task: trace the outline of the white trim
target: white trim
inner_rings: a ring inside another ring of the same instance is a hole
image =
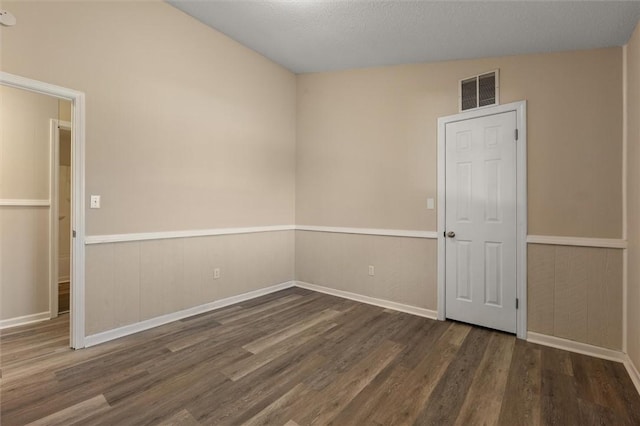
[[[437,318],[437,312],[432,310],[417,307],[400,303],[358,294],[326,287],[295,280],[295,285],[298,287],[314,291],[339,297],[359,302],[393,310],[407,313],[419,316],[436,320]]]
[[[548,236],[536,235],[528,235],[526,239],[526,243],[533,244],[560,245],[567,246],[595,247],[598,248],[609,248],[622,249],[627,248],[627,241],[623,239],[590,238],[576,237]]]
[[[283,231],[296,230],[314,232],[339,233],[366,235],[389,236],[430,239],[438,239],[442,232],[436,231],[428,231],[366,228],[336,227],[301,225],[275,225],[273,226],[266,226],[231,228],[219,228],[195,230],[173,231],[141,233],[113,234],[88,236],[84,239],[86,245],[97,244],[165,239],[182,238],[253,233]],[[539,244],[610,248],[627,248],[627,241],[623,239],[613,239],[532,235],[526,235],[527,244]],[[40,200],[48,204],[48,200]]]
[[[526,243],[528,223],[527,168],[527,142],[528,138],[527,121],[527,105],[525,100],[517,103],[513,104],[516,109],[517,119],[517,127],[519,134],[517,145],[517,260],[517,296],[519,300],[519,308],[517,311],[517,335],[519,339],[527,339],[527,315],[528,303],[527,299],[528,295],[527,278],[527,243]]]
[[[74,100],[77,95],[82,93],[75,90],[31,79],[8,73],[9,72],[0,71],[0,84],[10,87],[21,89],[50,96],[61,99]]]
[[[85,177],[85,96],[82,92],[0,71],[0,84],[71,101],[73,118],[71,123],[72,139],[72,208],[71,221],[72,229],[76,231],[76,236],[73,240],[72,249],[73,254],[71,276],[70,346],[77,349],[84,347],[85,331],[85,250],[84,244],[85,230],[85,211],[84,207]]]
[[[445,310],[446,302],[446,296],[445,292],[446,286],[446,277],[445,273],[446,267],[446,258],[445,254],[446,246],[446,239],[444,239],[446,210],[445,206],[446,194],[445,178],[446,176],[446,161],[445,126],[447,124],[438,120],[437,163],[437,232],[438,237],[437,258],[437,298],[438,320],[444,321],[446,318]]]
[[[0,199],[0,206],[7,207],[50,207],[50,201],[46,199]]]
[[[624,361],[625,354],[620,351],[605,348],[575,341],[530,331],[529,332],[526,340],[529,342],[555,348],[608,360],[622,362]]]
[[[253,291],[219,300],[194,307],[160,316],[136,323],[92,335],[85,338],[85,347],[92,346],[153,328],[188,317],[218,309],[292,287],[296,286],[293,280]]]
[[[386,229],[360,228],[315,226],[299,225],[276,225],[272,226],[243,227],[237,228],[219,228],[195,230],[118,234],[86,236],[85,240],[86,245],[97,244],[166,239],[239,234],[282,231],[298,230],[303,231],[337,233],[386,236],[406,237],[414,238],[437,239],[437,232],[433,231],[404,230]]]
[[[50,312],[46,311],[47,312],[43,312],[2,320],[0,320],[0,329],[3,329],[20,326],[34,323],[49,320],[50,318]]]
[[[624,364],[627,371],[639,394],[640,394],[640,373],[628,355],[625,352],[624,357]]]
[[[362,228],[340,227],[317,226],[301,225],[296,225],[294,229],[302,231],[322,232],[335,233],[358,234],[367,235],[390,236],[433,239],[437,239],[437,232],[433,231],[406,230],[386,229]]]
[[[516,202],[517,230],[517,290],[516,294],[519,301],[519,308],[516,314],[516,333],[518,338],[525,339],[527,335],[527,180],[527,143],[526,100],[512,103],[469,111],[453,115],[438,118],[438,147],[437,152],[438,158],[437,171],[438,193],[438,228],[437,232],[438,244],[438,319],[443,321],[446,317],[445,306],[445,292],[446,288],[445,275],[445,239],[443,235],[445,231],[445,188],[445,171],[446,159],[445,154],[446,124],[466,120],[513,111],[516,111],[516,127],[519,133],[517,145],[517,198]]]
[[[84,93],[76,92],[72,104],[72,159],[71,230],[76,234],[72,241],[72,248],[70,292],[71,346],[76,349],[84,347],[85,331],[85,229],[85,99]]]
[[[622,116],[623,120],[622,125],[622,188],[622,238],[626,241],[628,238],[628,198],[627,200],[628,160],[628,75],[627,70],[628,62],[628,56],[627,45],[625,44],[622,49],[622,93],[623,99],[622,108],[623,112]],[[627,339],[628,327],[628,305],[627,301],[628,291],[628,257],[627,250],[623,250],[623,272],[622,295],[622,315],[623,319],[622,330],[622,349],[626,354],[628,347]],[[636,384],[640,393],[640,387],[636,382]]]
[[[235,228],[220,228],[197,230],[174,231],[141,233],[118,234],[87,236],[84,243],[88,245],[95,244],[151,240],[164,239],[185,238],[222,235],[241,234],[267,232],[296,230],[295,225],[277,225],[275,226],[263,226]]]

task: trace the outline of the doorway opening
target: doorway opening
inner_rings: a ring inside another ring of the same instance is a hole
[[[12,92],[19,107],[12,110],[34,111],[26,115],[44,117],[44,131],[17,115],[13,119],[14,126],[18,129],[16,134],[32,139],[34,150],[28,152],[16,141],[21,138],[10,134],[3,128],[2,154],[3,172],[0,178],[2,189],[0,196],[1,219],[3,223],[3,242],[0,254],[3,266],[14,265],[11,269],[2,267],[2,295],[3,304],[0,321],[0,329],[55,318],[64,308],[68,300],[69,346],[75,349],[84,347],[85,329],[84,282],[85,267],[84,226],[84,160],[85,96],[81,92],[0,71],[0,88],[5,94]],[[18,271],[22,280],[34,287],[25,292],[13,291],[21,287],[5,285],[13,280],[12,271]],[[12,239],[19,241],[26,256],[17,256],[17,247],[11,247],[7,242]],[[58,107],[63,104],[69,105],[68,115],[60,115]],[[69,288],[67,300],[59,285],[65,281]],[[54,114],[51,99],[56,105]],[[4,163],[13,164],[4,168]],[[9,100],[3,95],[3,102]],[[15,176],[8,175],[15,171]]]
[[[50,306],[51,318],[70,312],[71,268],[72,263],[71,254],[72,231],[71,226],[72,174],[71,159],[72,125],[70,121],[71,103],[60,100],[59,105],[59,118],[50,120],[52,154],[51,159],[51,209],[52,213],[51,222],[51,273]]]
[[[438,120],[438,320],[449,318],[516,333],[519,338],[526,339],[526,238],[527,228],[526,161],[526,100],[504,105],[443,117]]]

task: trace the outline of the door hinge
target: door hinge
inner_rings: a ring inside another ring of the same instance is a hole
[[[515,305],[516,309],[519,309],[519,300],[520,299],[516,298]]]
[[[517,128],[515,130],[515,140],[517,141],[519,138],[519,132]]]
[[[443,231],[443,235],[446,239],[446,231],[447,230]]]
[[[76,230],[73,230],[72,233],[72,237],[75,238],[76,238]]]

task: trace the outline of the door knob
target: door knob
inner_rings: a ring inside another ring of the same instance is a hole
[[[451,238],[455,237],[455,232],[451,231],[450,231],[447,233],[447,237]]]

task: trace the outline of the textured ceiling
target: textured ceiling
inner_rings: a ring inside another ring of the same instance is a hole
[[[348,0],[339,1],[309,0],[252,1],[244,0],[221,0],[215,1],[169,0],[170,4],[296,73],[312,72],[411,63],[619,46],[626,43],[640,17],[640,1],[518,1],[496,2]]]

